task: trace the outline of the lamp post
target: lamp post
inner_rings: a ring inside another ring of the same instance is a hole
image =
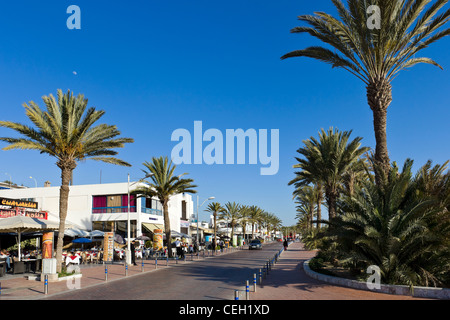
[[[130,186],[135,184],[154,175],[153,173],[149,173],[151,174],[147,174],[142,180],[137,181],[130,185],[130,174],[128,174],[127,196],[128,201],[127,202],[128,209],[127,212],[127,243],[126,260],[126,264],[131,265],[131,252],[130,231],[131,227],[130,218]]]
[[[35,183],[35,187],[37,188],[37,180],[31,176],[28,178],[33,179],[34,179]]]
[[[204,201],[200,206],[199,203],[199,197],[197,194],[197,234],[196,232],[197,246],[199,243],[199,207],[201,207],[206,201],[211,200],[216,198],[214,196],[210,197],[205,200]]]

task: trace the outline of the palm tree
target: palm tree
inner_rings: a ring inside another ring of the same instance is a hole
[[[240,205],[235,202],[227,202],[224,207],[224,210],[221,215],[220,219],[225,220],[231,224],[231,239],[230,241],[233,245],[233,239],[235,226],[236,226],[239,220]]]
[[[361,186],[356,188],[354,196],[348,199],[345,211],[332,222],[335,227],[330,229],[329,235],[334,236],[344,256],[343,262],[348,262],[363,269],[370,265],[377,265],[380,269],[382,282],[391,284],[418,285],[441,284],[450,267],[450,252],[447,241],[450,234],[450,221],[442,221],[442,212],[446,210],[437,199],[429,198],[421,193],[411,174],[412,161],[408,159],[405,163],[401,174],[395,164],[391,170],[388,179],[389,183],[382,189],[371,181],[367,181]]]
[[[252,227],[252,239],[254,239],[255,238],[254,233],[255,225],[260,222],[260,217],[263,211],[260,207],[253,205],[254,206],[250,206],[249,217],[249,222],[251,223]]]
[[[147,186],[140,186],[131,192],[139,197],[157,197],[161,203],[163,208],[164,221],[166,240],[166,244],[168,249],[169,257],[172,257],[172,250],[170,249],[171,241],[171,228],[168,207],[171,196],[182,193],[196,193],[196,190],[194,190],[197,186],[193,184],[193,179],[181,178],[188,173],[186,173],[176,176],[174,174],[176,167],[167,157],[153,157],[151,162],[146,161],[143,164],[145,168],[143,171],[150,180]]]
[[[387,110],[392,101],[392,81],[401,71],[420,63],[431,64],[443,69],[438,63],[428,57],[416,57],[416,54],[433,43],[450,34],[450,29],[441,29],[450,19],[450,9],[439,15],[440,10],[445,6],[448,0],[438,0],[427,8],[431,0],[379,0],[371,3],[361,0],[347,0],[347,7],[339,0],[332,0],[339,14],[339,19],[326,13],[317,12],[313,15],[302,15],[297,19],[310,25],[292,28],[291,33],[307,33],[332,47],[332,50],[319,46],[314,46],[301,50],[296,50],[284,55],[281,59],[296,57],[307,57],[319,60],[332,65],[333,68],[343,68],[361,80],[366,86],[368,103],[373,113],[373,119],[376,144],[375,161],[381,169],[376,174],[377,185],[381,185],[386,179],[390,166],[387,144],[386,129]],[[372,12],[368,11],[370,4],[376,4],[381,12],[380,28],[368,28],[368,21],[372,16]]]
[[[304,218],[308,222],[306,227],[308,231],[312,229],[313,225],[313,222],[315,207],[317,203],[317,192],[314,187],[310,186],[311,185],[307,185],[299,188],[295,190],[296,198],[296,205],[297,203],[296,210],[297,212],[296,219],[300,220]]]
[[[327,131],[322,130],[319,133],[319,140],[312,137],[308,140],[304,141],[304,147],[297,150],[298,153],[304,156],[304,159],[296,157],[297,163],[294,167],[302,170],[295,173],[296,177],[288,183],[295,185],[296,190],[312,181],[320,181],[323,185],[325,192],[325,196],[328,207],[330,220],[335,217],[337,208],[336,205],[344,175],[357,163],[363,154],[370,149],[366,147],[362,147],[360,142],[362,138],[358,137],[349,142],[351,131],[347,131],[341,132],[336,129],[331,128]]]
[[[216,247],[217,227],[217,215],[225,211],[225,209],[217,202],[211,202],[213,203],[209,203],[206,209],[207,212],[213,213],[214,223],[214,239],[213,243],[214,251]]]
[[[132,138],[117,138],[121,134],[114,125],[101,124],[94,126],[97,121],[103,116],[105,112],[91,107],[87,109],[88,100],[81,93],[76,97],[69,91],[65,94],[58,90],[56,99],[51,94],[42,98],[47,109],[45,112],[37,104],[32,101],[28,104],[24,104],[27,117],[31,120],[35,127],[7,121],[0,121],[0,126],[12,129],[19,133],[22,137],[14,138],[0,138],[1,140],[10,144],[2,150],[21,149],[29,149],[38,151],[56,158],[56,165],[60,168],[62,181],[60,189],[59,208],[59,230],[56,249],[57,271],[61,271],[63,239],[68,206],[69,184],[78,161],[90,159],[118,165],[129,166],[131,165],[113,156],[118,153],[112,149],[124,147],[124,144],[133,142]]]
[[[239,214],[239,223],[242,227],[243,231],[243,236],[244,242],[246,239],[246,229],[247,225],[249,222],[249,213],[250,209],[249,206],[245,205],[241,205],[240,207]]]

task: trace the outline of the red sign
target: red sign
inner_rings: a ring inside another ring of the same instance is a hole
[[[26,209],[15,207],[17,208],[11,209],[0,209],[0,218],[5,218],[17,216],[29,216],[27,217],[42,219],[47,220],[48,216],[48,212],[42,211],[38,212],[25,210]]]

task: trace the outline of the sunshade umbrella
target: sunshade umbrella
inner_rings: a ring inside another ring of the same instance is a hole
[[[171,230],[171,237],[174,238],[179,237],[184,238],[182,237],[186,238],[190,238],[192,237],[188,235],[183,233],[178,232],[174,230]]]
[[[75,228],[71,228],[66,230],[65,229],[64,235],[71,237],[75,237],[77,236],[82,237],[86,237],[90,235],[91,234],[87,231],[81,229]]]
[[[134,239],[137,240],[143,240],[144,241],[151,240],[149,237],[141,235],[142,236],[140,236]]]
[[[116,234],[114,238],[115,242],[116,242],[120,244],[125,244],[125,241],[121,235],[117,234]]]
[[[92,237],[100,237],[104,236],[105,233],[102,231],[98,230],[94,230],[92,231],[91,231],[89,235]]]
[[[0,219],[0,232],[13,232],[18,234],[18,254],[19,262],[21,259],[21,234],[24,232],[31,232],[39,230],[55,230],[59,228],[59,223],[30,217],[26,216],[14,216]]]
[[[71,242],[74,243],[89,243],[93,242],[89,239],[85,238],[79,238],[75,239]]]

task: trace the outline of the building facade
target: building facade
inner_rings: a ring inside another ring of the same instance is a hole
[[[137,198],[129,193],[140,184],[124,182],[120,183],[77,185],[70,186],[67,221],[77,228],[88,231],[96,230],[105,231],[113,231],[126,237],[127,231],[128,211],[129,211],[131,238],[151,234],[154,229],[164,229],[164,220],[160,202],[154,198]],[[46,187],[34,188],[0,189],[0,198],[4,198],[36,202],[38,206],[37,211],[48,213],[48,220],[59,221],[59,186],[53,187],[47,182]],[[169,200],[169,215],[172,230],[183,233],[188,229],[186,224],[187,218],[193,214],[193,204],[192,197],[187,194],[176,194]]]

